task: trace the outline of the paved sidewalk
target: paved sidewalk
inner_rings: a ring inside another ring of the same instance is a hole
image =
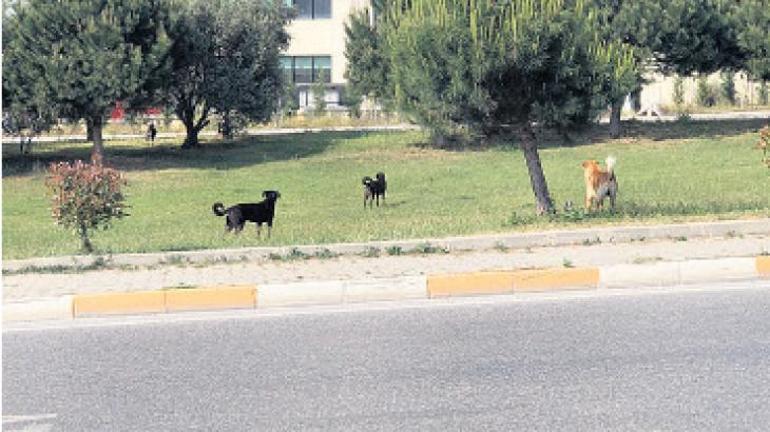
[[[301,128],[252,128],[247,130],[247,135],[275,135],[324,132],[329,131],[336,132],[359,131],[388,131],[419,130],[421,126],[410,124],[398,124],[396,125],[368,126],[346,126],[315,128],[311,127]],[[694,121],[711,120],[729,120],[770,119],[770,111],[739,111],[735,112],[715,113],[698,113],[690,114],[689,118]],[[85,135],[62,135],[56,136],[33,137],[33,143],[70,142],[79,142],[87,140]],[[646,122],[660,121],[669,122],[676,121],[679,116],[666,114],[660,117],[636,115],[629,116],[622,119],[624,121],[634,120]],[[114,140],[137,139],[145,139],[145,134],[108,134],[103,137],[104,141]],[[184,137],[185,132],[173,133],[166,132],[158,134],[157,139]],[[18,136],[3,134],[2,142],[8,144],[18,144],[19,140]],[[218,136],[218,132],[208,131],[201,131],[199,136]],[[599,123],[609,123],[609,118],[602,118]]]
[[[253,128],[246,131],[246,135],[259,136],[327,132],[351,132],[360,131],[365,132],[420,130],[419,126],[408,124],[398,124],[396,125],[366,126],[347,126],[314,128],[310,127],[302,128]],[[86,135],[57,135],[55,136],[48,136],[34,137],[32,143],[38,143],[71,142],[82,142],[86,141]],[[145,139],[147,135],[141,134],[130,134],[107,134],[103,136],[103,141],[137,139]],[[184,132],[164,132],[158,134],[156,139],[183,138],[186,136]],[[19,144],[19,136],[9,135],[4,134],[1,141],[5,144]],[[200,131],[199,137],[209,137],[220,136],[219,132],[209,131]]]
[[[270,253],[285,257],[289,248],[251,248],[223,251],[204,251],[158,254],[132,254],[112,257],[112,262],[117,268],[75,273],[24,273],[25,266],[65,265],[75,263],[86,264],[92,257],[71,257],[3,262],[4,271],[15,270],[3,277],[4,301],[10,301],[78,294],[151,290],[160,288],[250,284],[268,284],[402,278],[427,275],[488,270],[606,266],[624,264],[635,265],[654,271],[655,265],[662,262],[758,256],[770,253],[770,219],[629,227],[617,227],[430,240],[430,244],[444,251],[391,256],[385,252],[387,246],[399,244],[403,251],[409,251],[426,240],[345,245],[329,245],[319,247],[343,255],[333,258],[315,258],[294,260],[269,258]],[[364,257],[359,254],[368,248],[378,248],[380,254],[376,257]],[[310,255],[319,246],[302,247]],[[131,270],[120,268],[128,265],[137,266]]]

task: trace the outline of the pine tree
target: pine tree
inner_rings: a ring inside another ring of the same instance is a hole
[[[624,44],[602,40],[596,26],[596,10],[582,1],[542,0],[515,0],[500,3],[494,0],[400,0],[390,3],[385,12],[383,46],[388,56],[392,90],[400,110],[433,131],[436,138],[441,139],[453,134],[487,134],[502,130],[515,131],[525,158],[539,214],[553,212],[553,207],[531,125],[533,121],[560,128],[585,124],[607,103],[608,83],[624,82],[635,66],[632,51]]]
[[[744,62],[742,68],[754,79],[765,81],[770,80],[770,0],[742,0],[734,5],[733,13],[734,25],[737,30],[738,44],[744,55]]]

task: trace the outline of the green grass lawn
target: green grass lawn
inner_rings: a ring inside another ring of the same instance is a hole
[[[561,145],[550,136],[541,136],[541,157],[552,196],[560,211],[567,199],[582,207],[584,187],[580,162],[587,158],[603,160],[610,153],[618,159],[619,203],[616,214],[585,215],[580,211],[539,218],[534,216],[534,200],[522,154],[511,142],[502,142],[479,149],[436,149],[426,145],[426,137],[420,132],[369,133],[322,133],[244,138],[235,142],[207,141],[199,151],[181,151],[177,142],[163,141],[152,148],[143,142],[107,142],[108,162],[125,172],[129,181],[127,192],[130,216],[115,223],[113,229],[93,234],[94,246],[102,253],[169,251],[263,245],[290,245],[431,237],[486,233],[505,233],[543,228],[701,219],[735,218],[770,215],[770,171],[761,162],[761,153],[754,148],[762,122],[753,120],[648,124],[626,123],[626,138],[609,140],[603,125],[574,137],[569,145]],[[73,254],[79,252],[79,238],[54,224],[44,183],[45,167],[50,161],[88,157],[89,144],[54,144],[37,146],[32,156],[20,156],[13,144],[3,148],[3,259]],[[272,239],[258,239],[252,223],[240,236],[223,235],[224,219],[213,215],[210,205],[217,200],[229,205],[260,200],[262,189],[280,189]],[[383,170],[388,176],[388,205],[375,210],[363,210],[361,177]]]

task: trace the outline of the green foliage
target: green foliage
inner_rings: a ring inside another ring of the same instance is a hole
[[[681,110],[682,106],[683,106],[685,101],[684,96],[684,80],[681,76],[677,76],[674,81],[673,88],[673,100],[676,105],[678,110]]]
[[[763,81],[760,85],[758,91],[758,95],[759,103],[763,105],[768,105],[770,102],[770,100],[767,81]]]
[[[10,103],[20,111],[33,112],[37,118],[47,118],[49,113],[70,118],[87,118],[95,125],[94,154],[101,158],[101,125],[104,117],[118,100],[125,101],[128,107],[139,106],[152,100],[158,76],[166,65],[169,41],[160,22],[162,11],[159,3],[136,0],[86,0],[59,2],[43,0],[31,0],[12,4],[13,12],[4,22],[4,34],[11,36],[3,48],[3,89],[9,92]]]
[[[664,73],[676,73],[683,76],[688,76],[694,73],[711,73],[723,68],[738,67],[742,61],[742,53],[738,46],[737,34],[730,15],[731,3],[720,0],[594,0],[619,4],[617,16],[613,23],[617,37],[641,49],[644,56],[639,60],[652,58],[654,66]]]
[[[768,148],[770,148],[770,125],[768,125],[759,130],[759,140],[756,146],[763,151],[763,157],[762,161],[770,168],[770,158],[767,157]]]
[[[350,85],[348,85],[341,88],[341,103],[348,108],[350,117],[357,119],[361,117],[361,108],[362,98],[361,94],[357,90],[357,89]]]
[[[223,138],[228,139],[232,139],[237,135],[243,132],[247,129],[250,119],[245,115],[235,110],[231,110],[220,114],[220,118],[218,126],[218,132],[221,133]]]
[[[697,79],[696,100],[699,105],[705,107],[710,107],[716,105],[717,99],[717,93],[713,86],[709,84],[707,76],[702,76]]]
[[[399,108],[439,136],[461,133],[467,129],[486,132],[498,129],[501,124],[518,125],[534,120],[562,128],[588,123],[606,103],[609,96],[629,91],[635,72],[632,51],[622,44],[601,41],[598,27],[595,23],[596,11],[582,2],[565,2],[558,0],[535,2],[520,0],[500,4],[491,0],[404,1],[393,2],[387,11],[384,31],[394,93]]]
[[[279,112],[281,116],[290,116],[295,114],[299,108],[297,89],[294,83],[290,81],[291,82],[285,82],[282,87],[282,91],[279,100],[279,105],[280,107]]]
[[[52,195],[52,216],[58,224],[74,230],[81,238],[83,249],[88,252],[92,252],[93,248],[90,242],[88,232],[95,229],[109,229],[113,218],[121,218],[126,216],[125,209],[124,196],[121,190],[126,183],[121,174],[116,170],[104,167],[101,163],[88,164],[78,160],[73,163],[66,162],[52,163],[49,168],[45,184]]]
[[[736,101],[736,90],[734,78],[734,73],[731,71],[724,71],[720,74],[721,78],[721,98],[726,102],[731,105],[735,105]]]
[[[325,99],[326,93],[326,83],[327,79],[326,72],[322,71],[317,77],[311,87],[311,91],[313,99],[313,112],[317,117],[325,114],[327,110],[327,104]]]
[[[345,45],[345,54],[348,64],[344,75],[354,93],[364,96],[369,96],[380,100],[390,98],[387,76],[389,69],[388,58],[382,48],[383,41],[382,36],[378,31],[378,27],[371,25],[368,10],[364,9],[353,13],[345,25],[346,40]],[[375,11],[385,6],[375,4]]]
[[[448,139],[460,138],[471,141],[481,134],[488,136],[506,130],[516,130],[521,140],[520,145],[525,153],[538,213],[550,212],[553,208],[531,128],[531,121],[564,130],[587,124],[612,99],[635,86],[636,67],[632,49],[624,44],[603,40],[597,21],[597,10],[581,1],[545,0],[538,2],[523,0],[500,2],[493,0],[400,0],[388,3],[383,22],[383,49],[387,54],[393,95],[400,111],[431,131],[435,144],[444,145]]]
[[[742,68],[748,72],[751,77],[762,80],[770,80],[770,3],[766,0],[743,0],[733,3],[733,13],[734,23],[737,33],[738,44],[744,56],[744,61]]]
[[[169,32],[173,41],[172,53],[173,70],[165,85],[167,97],[188,132],[183,148],[198,146],[198,134],[209,122],[209,115],[212,111],[224,116],[235,111],[254,121],[267,121],[275,110],[283,87],[278,55],[289,44],[285,27],[291,16],[291,9],[285,7],[282,2],[268,2],[244,0],[192,0],[175,2],[170,9]]]

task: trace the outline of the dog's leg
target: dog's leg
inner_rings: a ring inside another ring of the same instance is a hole
[[[609,196],[611,209],[614,213],[616,201],[617,187],[616,185],[613,185],[610,189]]]

